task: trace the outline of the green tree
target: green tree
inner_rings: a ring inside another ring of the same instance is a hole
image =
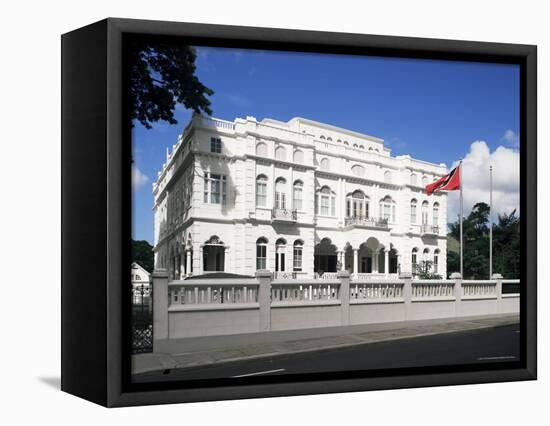
[[[464,277],[480,279],[489,277],[489,233],[490,227],[489,215],[490,209],[486,203],[477,203],[467,217],[463,221],[463,235],[464,245],[463,249],[464,263]],[[498,215],[498,223],[493,224],[493,272],[502,274],[506,278],[519,278],[520,262],[519,258],[520,250],[519,225],[519,218],[514,210],[511,214]],[[460,254],[450,250],[448,244],[447,259],[447,269],[449,273],[460,271]],[[459,240],[460,236],[460,222],[449,223],[450,237]]]
[[[424,260],[414,265],[414,273],[421,279],[442,279],[441,275],[432,272],[433,265],[433,261],[428,260]]]
[[[213,90],[202,84],[195,74],[196,68],[195,64],[196,54],[194,47],[184,45],[153,42],[149,43],[135,42],[128,49],[130,69],[129,73],[130,80],[129,97],[131,116],[131,120],[138,120],[145,128],[151,128],[153,123],[162,120],[172,124],[178,124],[173,114],[177,103],[183,104],[186,108],[191,109],[197,113],[204,112],[209,115],[213,114],[210,108],[211,103],[207,96],[213,95]]]
[[[515,210],[508,214],[498,215],[498,223],[494,226],[493,233],[493,271],[502,274],[504,278],[519,278],[520,270],[520,221]]]
[[[135,241],[137,240],[132,240],[131,245],[131,256],[132,262],[136,262],[149,272],[152,272],[154,268],[154,257],[153,248],[147,241],[143,240]]]

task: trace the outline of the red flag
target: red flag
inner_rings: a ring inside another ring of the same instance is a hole
[[[428,195],[430,195],[434,192],[445,191],[459,190],[461,183],[460,170],[460,166],[456,166],[449,174],[442,177],[436,181],[426,186],[425,189]]]

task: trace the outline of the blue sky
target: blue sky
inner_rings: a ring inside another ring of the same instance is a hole
[[[394,155],[409,154],[415,158],[450,166],[458,159],[471,156],[471,164],[478,164],[481,158],[507,159],[514,164],[519,146],[517,138],[519,131],[519,67],[514,65],[331,55],[243,50],[199,47],[197,51],[197,77],[215,92],[211,98],[214,117],[230,120],[251,115],[260,120],[267,117],[285,121],[297,115],[383,138]],[[171,147],[187,123],[191,114],[180,106],[176,110],[177,126],[159,122],[150,131],[135,123],[133,141],[135,167],[133,196],[134,204],[133,234],[135,239],[153,240],[153,222],[151,186],[166,156],[166,147]],[[519,178],[509,182],[502,175],[502,211],[510,211],[518,195]],[[483,188],[475,188],[472,182],[471,197],[484,198]],[[450,216],[454,215],[454,198],[450,198]],[[465,199],[466,209],[472,205]]]

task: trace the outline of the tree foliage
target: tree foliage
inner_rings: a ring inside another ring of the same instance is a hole
[[[490,224],[489,217],[490,209],[486,203],[477,203],[467,217],[463,221],[463,238],[464,242],[463,255],[464,277],[480,279],[489,277],[489,229]],[[520,233],[519,220],[515,210],[508,214],[499,215],[497,223],[493,223],[493,273],[500,273],[506,278],[519,278]],[[447,269],[449,273],[460,271],[460,258],[458,253],[451,251],[447,251]],[[460,240],[460,222],[458,221],[449,224],[450,234],[453,238]]]
[[[154,266],[154,257],[153,248],[147,241],[143,240],[135,241],[137,240],[132,240],[131,245],[131,258],[132,262],[136,262],[149,272],[153,272]]]
[[[424,260],[414,265],[414,274],[420,279],[442,279],[442,276],[436,273],[432,272],[434,262],[430,260]]]
[[[173,114],[177,103],[183,104],[187,109],[191,109],[197,113],[203,112],[212,115],[211,103],[207,96],[213,95],[214,91],[201,83],[195,74],[196,68],[196,53],[194,48],[190,46],[158,43],[134,43],[129,49],[130,78],[129,97],[131,116],[132,121],[137,119],[145,128],[151,128],[153,123],[162,120],[172,124],[178,124]]]

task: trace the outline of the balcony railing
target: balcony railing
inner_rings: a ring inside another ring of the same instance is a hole
[[[295,209],[293,210],[289,209],[273,208],[272,211],[272,220],[278,220],[282,221],[295,222],[297,219],[297,210]]]
[[[388,220],[385,218],[377,218],[355,217],[345,217],[345,226],[360,226],[374,228],[384,229],[388,229]]]
[[[421,235],[439,235],[439,226],[424,224],[425,225],[421,225],[421,229],[420,230]]]

